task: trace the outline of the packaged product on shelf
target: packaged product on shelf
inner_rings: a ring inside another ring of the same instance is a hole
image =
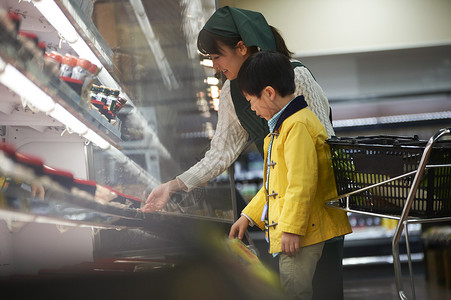
[[[118,97],[118,99],[116,103],[116,104],[112,110],[111,110],[114,115],[116,116],[119,111],[124,107],[127,101],[127,100],[121,97]]]
[[[17,35],[19,31],[21,20],[21,18],[19,14],[9,11],[8,13],[8,17],[10,21],[11,21],[14,26],[11,28],[13,32],[14,35]]]
[[[88,70],[87,75],[84,79],[83,81],[82,92],[82,100],[86,100],[87,104],[91,102],[91,98],[92,86],[93,85],[98,82],[97,81],[97,76],[100,71],[100,68],[96,65],[92,63],[91,63],[90,67],[86,70]]]
[[[96,106],[103,117],[108,121],[109,121],[113,118],[113,114],[111,112],[108,108],[107,104],[109,100],[108,101],[109,94],[110,96],[111,91],[110,89],[104,86],[100,86],[99,90],[97,94],[97,105]]]
[[[58,169],[44,165],[44,172],[43,177],[47,178],[45,179],[50,179],[52,184],[55,183],[59,184],[61,188],[62,187],[66,189],[71,190],[72,187],[74,187],[74,177],[72,173],[68,171],[60,169]]]
[[[62,58],[62,62],[60,72],[61,70],[60,76],[65,77],[71,77],[73,69],[76,66],[77,62],[77,58],[72,55],[68,54],[67,54]]]
[[[57,52],[53,51],[51,52],[45,52],[44,58],[46,65],[53,71],[51,72],[57,76],[61,75],[60,74],[60,67],[62,60],[62,55]]]
[[[17,152],[15,152],[14,161],[26,167],[30,170],[32,170],[35,176],[42,176],[44,173],[44,166],[43,162],[39,157],[27,155]]]
[[[82,91],[82,81],[69,77],[60,77],[65,83],[69,85],[72,89],[73,90],[81,97]]]
[[[114,118],[114,117],[111,111],[105,106],[104,105],[101,111],[103,117],[104,116],[107,120],[109,122],[111,122]]]
[[[18,35],[19,40],[21,40],[25,43],[28,41],[35,46],[37,46],[39,41],[37,35],[31,32],[24,31],[20,31],[19,30]]]
[[[91,66],[91,62],[89,60],[82,58],[78,58],[77,61],[76,66],[73,67],[72,73],[71,77],[78,80],[84,81],[89,74],[89,71],[88,71]]]
[[[87,89],[90,89],[90,85],[97,81],[97,75],[99,74],[100,70],[100,69],[96,64],[92,63],[88,69],[88,73],[84,80],[83,86]]]
[[[55,65],[59,67],[58,68],[59,70],[62,62],[62,60],[63,56],[59,53],[55,51],[51,51],[46,53],[46,57],[49,58],[50,61],[54,62]]]
[[[25,51],[18,50],[21,52],[21,55],[24,60],[31,60],[39,57],[43,55],[42,51],[38,48],[38,43],[39,41],[37,35],[33,33],[24,31],[19,31],[17,38],[22,44]]]
[[[73,190],[76,189],[86,192],[92,196],[95,196],[96,188],[96,182],[91,180],[85,180],[77,178],[74,178],[74,185],[71,191],[73,194],[77,193]]]
[[[98,73],[99,75],[100,69],[97,65],[92,63],[89,69],[87,70],[90,72],[90,76],[97,77]]]
[[[97,101],[101,102],[104,105],[106,105],[108,96],[109,94],[109,90],[108,88],[104,86],[100,86],[97,96]]]
[[[44,56],[46,52],[46,46],[45,42],[41,41],[38,41],[37,48],[41,51]]]
[[[95,108],[99,109],[99,107],[103,105],[98,99],[98,93],[100,92],[100,88],[102,87],[93,84],[91,87],[90,92],[90,102]]]
[[[116,105],[120,91],[118,90],[112,89],[111,88],[107,97],[107,100],[106,105],[110,111],[114,111],[113,110]]]
[[[108,100],[109,94],[109,89],[103,86],[98,86],[93,84],[91,87],[89,99],[90,99],[90,102],[95,109],[110,122],[114,116],[110,110],[108,108],[106,104]]]

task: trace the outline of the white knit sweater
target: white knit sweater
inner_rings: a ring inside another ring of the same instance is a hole
[[[178,177],[187,187],[189,191],[205,183],[223,172],[236,160],[247,144],[248,138],[248,134],[241,125],[236,114],[232,100],[230,90],[230,82],[228,79],[224,84],[221,91],[219,99],[218,120],[215,133],[210,145],[210,149],[205,154],[204,158]],[[312,110],[324,126],[329,137],[335,135],[329,117],[329,105],[327,97],[322,89],[312,76],[308,69],[304,67],[295,67],[295,86],[296,84],[295,96],[303,95],[307,103],[310,110]]]

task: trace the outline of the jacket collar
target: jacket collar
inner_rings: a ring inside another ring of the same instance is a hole
[[[274,128],[274,131],[278,131],[284,120],[286,119],[298,111],[308,106],[305,100],[303,95],[300,95],[293,99],[284,110],[280,116]]]

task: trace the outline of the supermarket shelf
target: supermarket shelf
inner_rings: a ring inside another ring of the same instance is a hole
[[[96,111],[89,109],[88,103],[83,103],[79,95],[73,90],[52,71],[51,67],[44,63],[44,57],[36,57],[35,53],[10,34],[7,30],[0,25],[0,57],[4,65],[8,63],[21,73],[37,86],[56,102],[62,106],[90,128],[112,144],[117,146],[120,141],[121,134],[119,129],[111,124]]]
[[[393,256],[391,255],[386,255],[382,256],[372,256],[358,257],[354,257],[344,258],[343,261],[343,266],[367,265],[384,264],[393,264]],[[412,262],[419,262],[423,261],[424,255],[423,253],[412,253],[411,258]],[[408,261],[407,254],[402,254],[404,255],[400,255],[400,259],[403,263]]]
[[[113,68],[113,58],[114,54],[111,48],[110,48],[88,16],[83,13],[75,0],[56,0],[55,2],[59,7],[86,43],[101,62],[103,66],[108,70],[110,74],[114,77]]]

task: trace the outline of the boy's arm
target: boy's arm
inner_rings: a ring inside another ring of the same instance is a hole
[[[308,227],[313,225],[308,223],[312,206],[316,191],[318,176],[318,164],[315,143],[305,125],[301,123],[295,123],[288,133],[284,147],[284,154],[287,167],[287,187],[284,204],[279,220],[279,230],[303,236],[306,232]]]
[[[290,257],[295,257],[298,252],[299,254],[300,248],[300,236],[296,234],[291,233],[283,232],[281,240],[281,249],[282,253],[283,253]]]
[[[245,216],[241,216],[232,226],[229,233],[229,239],[233,239],[237,237],[238,237],[238,239],[242,240],[244,236],[244,234],[246,230],[249,225],[249,220]]]
[[[266,194],[264,185],[243,210],[242,213],[246,215],[248,217],[253,221],[254,225],[258,226],[260,229],[264,230],[264,223],[261,219],[261,215],[263,210],[263,208],[266,202]]]
[[[247,228],[250,224],[257,225],[260,229],[264,230],[264,222],[261,221],[261,216],[265,202],[265,191],[263,186],[260,190],[249,203],[242,212],[241,217],[233,224],[229,233],[229,238],[232,239],[238,237],[241,241]]]

